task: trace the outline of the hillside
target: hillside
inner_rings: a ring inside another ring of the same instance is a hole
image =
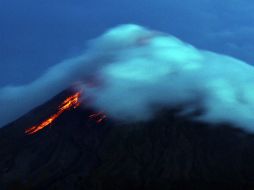
[[[96,123],[96,118],[89,117],[94,111],[87,108],[80,107],[66,111],[48,127],[32,135],[28,135],[24,133],[26,129],[40,122],[55,112],[58,106],[72,92],[64,91],[48,102],[38,107],[17,120],[0,129],[0,185],[1,189],[39,189],[56,190],[60,189],[73,190],[83,189],[94,190],[109,189],[113,190],[124,189],[221,189],[254,189],[254,165],[252,161],[254,157],[254,137],[238,129],[233,128],[228,125],[212,126],[206,123],[191,122],[187,117],[177,116],[178,110],[160,110],[154,119],[148,122],[141,122],[126,124],[114,121],[107,118],[100,123]]]

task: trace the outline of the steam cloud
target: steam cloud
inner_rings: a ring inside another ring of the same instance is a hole
[[[122,120],[131,121],[146,120],[152,117],[158,106],[174,107],[180,105],[184,105],[186,114],[201,108],[206,111],[197,119],[212,123],[219,123],[224,122],[231,123],[235,126],[253,132],[254,128],[254,68],[246,63],[228,56],[198,49],[170,35],[149,30],[140,26],[128,24],[119,26],[108,31],[100,37],[90,42],[87,51],[81,56],[63,62],[53,67],[39,79],[30,84],[23,86],[6,87],[0,90],[0,126],[7,124],[38,105],[43,103],[61,91],[76,83],[82,84],[85,94],[84,98],[91,97],[91,106],[106,113],[110,117]],[[97,85],[89,85],[90,81],[97,81]]]

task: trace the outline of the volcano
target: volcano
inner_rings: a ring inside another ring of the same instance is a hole
[[[28,128],[36,125],[57,112],[60,104],[74,93],[69,90],[65,90],[46,103],[38,107],[17,120],[0,129],[0,185],[2,190],[30,189],[65,190],[87,189],[91,190],[118,189],[227,189],[254,189],[254,183],[254,136],[234,128],[227,124],[213,125],[207,123],[195,122],[187,117],[179,115],[180,107],[173,110],[161,109],[152,120],[143,122],[123,123],[106,118],[93,110],[82,106],[67,110],[46,127],[32,134],[24,133]]]

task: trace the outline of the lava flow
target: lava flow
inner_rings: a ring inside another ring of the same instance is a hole
[[[81,93],[79,92],[77,92],[71,96],[67,97],[59,107],[57,113],[54,114],[40,124],[38,125],[32,126],[32,127],[25,130],[25,133],[29,135],[33,134],[43,129],[49,125],[56,119],[64,112],[67,110],[74,108],[77,108],[80,104],[79,100],[81,95]]]
[[[95,119],[97,124],[100,123],[105,119],[106,119],[106,115],[102,112],[97,112],[99,113],[92,114],[88,117],[91,119]]]

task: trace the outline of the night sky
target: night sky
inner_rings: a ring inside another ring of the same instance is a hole
[[[102,0],[98,1],[94,0],[6,0],[0,0],[0,86],[11,85],[26,84],[34,80],[46,71],[49,67],[58,63],[65,59],[78,55],[85,50],[87,40],[91,39],[99,35],[109,28],[114,27],[119,24],[130,23],[140,24],[153,29],[169,33],[199,48],[230,55],[252,64],[254,61],[254,27],[253,23],[254,17],[254,1],[250,0],[181,0],[134,0]]]

